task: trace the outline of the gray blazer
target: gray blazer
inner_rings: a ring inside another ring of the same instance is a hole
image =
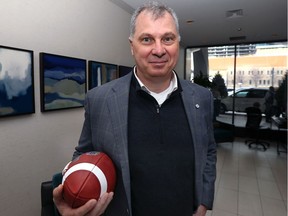
[[[85,102],[85,119],[79,143],[73,156],[74,158],[84,152],[91,151],[102,151],[108,154],[114,162],[117,168],[117,185],[115,191],[114,198],[106,210],[105,215],[121,216],[122,215],[130,215],[131,209],[130,178],[129,168],[127,128],[128,118],[128,101],[130,85],[132,73],[110,82],[100,87],[88,91]],[[185,80],[180,80],[183,91],[181,93],[191,130],[195,152],[195,182],[196,206],[203,204],[210,209],[212,208],[214,196],[214,183],[216,176],[216,145],[214,139],[212,122],[213,116],[213,97],[209,90]]]

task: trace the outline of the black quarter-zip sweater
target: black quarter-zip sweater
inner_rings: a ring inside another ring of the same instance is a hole
[[[181,93],[182,89],[178,80],[178,89],[172,93],[170,97],[159,107],[157,101],[150,95],[141,89],[135,77],[133,76],[130,89],[128,123],[128,146],[131,181],[132,212],[133,216],[190,216],[193,214],[194,170],[194,152],[191,132],[182,100]]]

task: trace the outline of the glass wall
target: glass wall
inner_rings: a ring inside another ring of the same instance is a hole
[[[219,110],[216,114],[217,119],[221,118],[233,123],[235,117],[235,125],[239,124],[243,126],[244,122],[237,122],[237,116],[241,116],[245,112],[245,108],[251,106],[257,101],[260,105],[260,109],[265,117],[265,95],[271,85],[276,92],[283,81],[288,72],[288,49],[287,42],[279,42],[275,43],[248,44],[242,45],[190,48],[186,49],[186,79],[190,79],[192,82],[199,81],[199,77],[204,78],[208,78],[212,84],[206,86],[213,92],[215,85],[215,78],[220,76],[223,80],[228,93],[215,94],[215,99],[219,100],[218,106]],[[273,114],[278,115],[283,113],[287,113],[287,92],[286,94],[286,104],[284,108],[282,105],[275,110]],[[274,105],[277,106],[275,99]]]

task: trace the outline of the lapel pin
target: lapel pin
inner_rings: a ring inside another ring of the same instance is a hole
[[[201,107],[199,106],[201,105],[197,104],[194,106],[198,109]]]

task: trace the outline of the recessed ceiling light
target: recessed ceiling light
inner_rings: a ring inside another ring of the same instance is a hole
[[[232,41],[242,41],[246,40],[246,36],[236,36],[234,37],[229,37],[229,40]]]
[[[187,20],[186,22],[187,24],[191,24],[195,21],[193,20]]]
[[[226,18],[238,18],[243,16],[243,9],[238,9],[236,10],[232,10],[226,11]]]
[[[276,33],[274,33],[270,36],[274,37],[278,37],[278,34]]]

